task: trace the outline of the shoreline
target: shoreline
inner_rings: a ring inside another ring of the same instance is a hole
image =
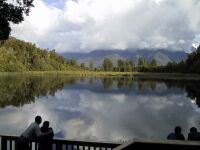
[[[120,77],[124,76],[131,77],[147,78],[158,79],[168,79],[191,80],[200,80],[200,75],[196,74],[192,74],[176,73],[159,73],[141,72],[114,72],[96,71],[28,71],[26,72],[0,72],[0,76],[4,76],[21,75],[31,75],[35,76],[42,75],[67,75],[75,77],[114,77]]]

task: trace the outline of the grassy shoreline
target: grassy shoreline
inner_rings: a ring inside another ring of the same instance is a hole
[[[143,78],[166,79],[183,79],[196,80],[200,80],[200,75],[196,74],[192,74],[174,73],[152,73],[134,72],[112,72],[98,71],[100,72],[92,71],[30,71],[26,72],[0,72],[0,76],[9,75],[32,75],[36,76],[41,75],[65,75],[77,77],[79,76],[82,77],[90,77],[94,76],[99,77],[114,77],[127,76],[131,76]]]

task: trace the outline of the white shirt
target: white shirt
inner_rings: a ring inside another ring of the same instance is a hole
[[[34,122],[35,123],[31,123],[27,129],[22,133],[22,137],[23,136],[28,139],[30,139],[28,140],[34,139],[42,135],[41,130],[39,126],[39,124],[38,124]]]

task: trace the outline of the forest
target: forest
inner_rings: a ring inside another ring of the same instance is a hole
[[[142,57],[138,59],[138,61],[137,65],[133,65],[135,64],[130,60],[118,60],[118,62],[117,66],[114,66],[109,58],[105,58],[101,68],[104,71],[108,71],[127,72],[148,72],[167,73],[187,73],[200,74],[200,45],[197,50],[189,54],[188,53],[187,59],[180,62],[169,62],[164,66],[159,65],[155,59],[153,59],[149,62],[143,58]]]
[[[1,42],[0,43],[0,72],[12,72],[33,71],[53,71],[70,70],[77,69],[76,65],[73,60],[67,60],[61,56],[57,55],[55,51],[56,50],[41,49],[36,47],[36,45],[31,43],[25,42],[12,37],[11,36],[8,40]]]
[[[118,60],[117,65],[114,65],[111,59],[105,57],[103,62],[100,67],[95,68],[92,61],[90,62],[88,67],[84,64],[78,64],[75,59],[67,59],[63,57],[58,55],[55,50],[43,49],[36,47],[36,45],[31,43],[22,41],[17,39],[11,36],[9,39],[0,43],[0,72],[15,72],[38,71],[68,71],[70,70],[75,71],[79,70],[80,71],[92,71],[99,72],[97,71],[114,72],[146,72],[169,73],[189,73],[200,74],[200,47],[195,51],[189,54],[188,55],[187,59],[180,62],[170,62],[164,66],[160,66],[154,58],[149,62],[142,57],[138,59],[137,65],[130,60]]]

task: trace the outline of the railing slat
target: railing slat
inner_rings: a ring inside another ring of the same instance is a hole
[[[15,150],[18,150],[19,144],[18,146],[18,141],[17,139],[14,143],[16,144],[14,144]]]
[[[10,144],[10,150],[12,150],[12,140],[9,140]]]
[[[32,141],[31,143],[30,141],[29,146],[31,149],[32,150]]]
[[[35,142],[35,150],[39,149],[38,148],[38,144],[39,143]]]
[[[62,150],[62,144],[58,143],[56,145],[56,150]]]

